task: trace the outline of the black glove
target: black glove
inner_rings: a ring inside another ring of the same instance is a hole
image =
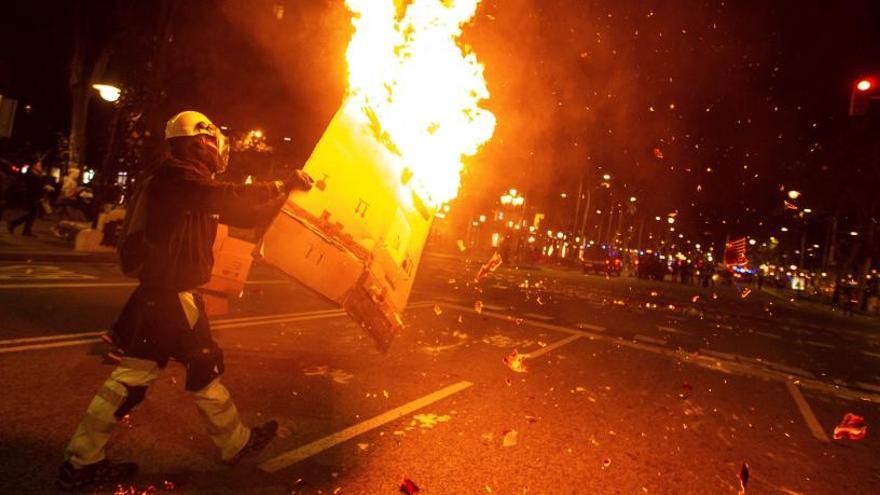
[[[313,186],[315,182],[313,178],[305,172],[301,170],[295,170],[288,178],[283,181],[286,191],[289,192],[293,190],[309,191]]]

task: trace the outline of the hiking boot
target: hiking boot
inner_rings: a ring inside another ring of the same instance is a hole
[[[78,490],[96,484],[106,483],[111,484],[126,481],[136,475],[138,470],[138,465],[130,462],[118,463],[112,463],[105,459],[96,463],[76,468],[68,461],[61,465],[57,481],[57,486],[63,490]]]
[[[278,422],[271,420],[263,424],[255,427],[251,429],[250,438],[244,447],[231,459],[226,463],[231,464],[237,464],[241,459],[260,452],[275,438],[278,428]]]

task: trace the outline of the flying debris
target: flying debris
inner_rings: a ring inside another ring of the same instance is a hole
[[[492,272],[498,269],[498,268],[502,263],[502,259],[501,254],[496,251],[490,258],[487,262],[482,265],[475,277],[474,281],[479,282],[488,276]]]

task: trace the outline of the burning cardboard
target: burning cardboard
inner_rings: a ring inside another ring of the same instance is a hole
[[[435,211],[414,187],[412,176],[400,157],[381,144],[364,112],[349,100],[334,117],[304,168],[317,182],[315,188],[307,193],[293,192],[264,235],[262,247],[263,258],[297,280],[340,305],[369,332],[380,349],[385,350],[403,323],[401,315],[407,303],[421,255]]]

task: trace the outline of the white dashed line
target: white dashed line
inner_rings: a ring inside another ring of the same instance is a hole
[[[549,321],[554,319],[555,318],[546,315],[531,313],[525,313],[524,316],[541,320],[545,321]]]
[[[681,334],[687,334],[690,332],[686,332],[682,330],[677,329],[670,327],[657,325],[656,328],[661,331],[670,333]]]
[[[806,340],[808,341],[804,341],[806,345],[810,345],[816,347],[831,349],[835,349],[835,346],[830,344],[814,341]]]
[[[780,335],[761,331],[754,331],[755,334],[763,336],[768,338],[772,338],[777,340],[781,340],[782,338]]]
[[[811,408],[797,386],[790,381],[786,381],[786,385],[791,395],[803,416],[806,423],[815,438],[823,442],[829,442],[830,440],[822,428]]]
[[[656,338],[639,334],[634,336],[634,339],[643,342],[651,343],[659,345],[665,345],[666,341]]]
[[[292,450],[283,453],[260,464],[258,468],[269,473],[278,471],[347,441],[369,431],[401,418],[417,410],[453,395],[472,386],[472,382],[462,381],[437,391],[367,420]]]

